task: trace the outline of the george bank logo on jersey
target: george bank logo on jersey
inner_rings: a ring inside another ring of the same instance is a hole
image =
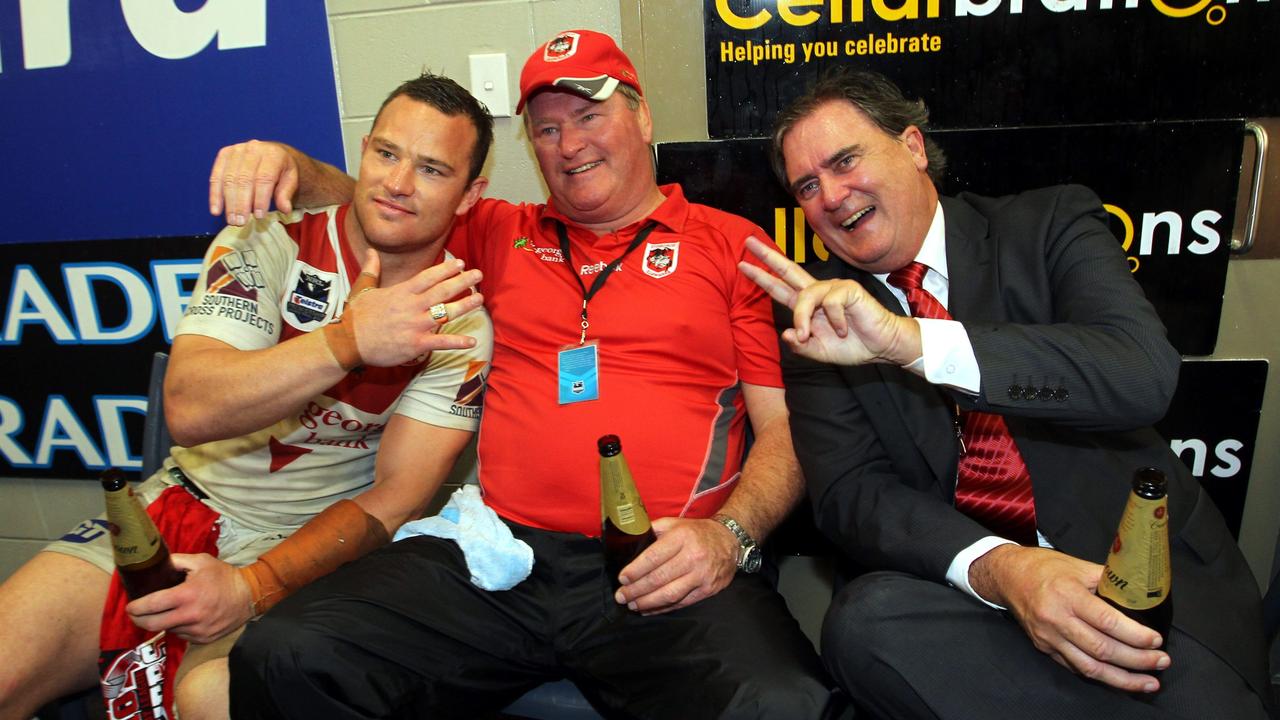
[[[519,236],[513,240],[513,248],[532,253],[544,262],[559,263],[564,263],[562,252],[559,248],[548,248],[535,245],[531,239],[527,236]]]
[[[484,361],[470,361],[464,379],[450,408],[450,413],[461,417],[476,418],[480,416],[486,377],[485,373],[488,363]]]
[[[302,261],[295,261],[285,287],[290,288],[289,292],[282,300],[282,314],[286,322],[299,330],[308,331],[315,329],[331,316],[333,283],[338,274],[319,270]]]
[[[679,241],[669,243],[647,243],[643,266],[644,273],[655,278],[662,278],[671,274],[677,269],[678,261]]]
[[[257,290],[265,288],[263,276],[257,261],[255,252],[251,250],[237,251],[222,246],[214,251],[213,260],[208,271],[207,282],[207,293],[212,294],[228,295],[257,301]]]

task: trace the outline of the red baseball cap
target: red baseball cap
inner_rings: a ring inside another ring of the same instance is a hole
[[[555,87],[568,90],[593,101],[604,101],[610,97],[619,83],[625,83],[642,95],[636,71],[632,63],[609,35],[589,30],[562,31],[533,52],[523,67],[520,82],[520,97],[515,112],[520,114],[529,98],[544,88]]]

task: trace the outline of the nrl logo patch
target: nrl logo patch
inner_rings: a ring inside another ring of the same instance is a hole
[[[671,274],[677,269],[678,261],[679,241],[670,243],[647,243],[643,265],[644,273],[655,278],[662,278]]]
[[[295,260],[283,285],[284,292],[278,301],[281,317],[288,325],[305,332],[316,330],[340,311],[342,297],[335,297],[341,285],[337,273],[324,271],[300,260]]]
[[[573,56],[576,52],[579,40],[579,34],[575,32],[564,32],[548,42],[545,48],[543,58],[547,62],[557,62],[565,60]]]
[[[317,274],[300,270],[297,283],[290,295],[286,304],[286,310],[294,315],[299,321],[304,323],[315,322],[323,319],[329,306],[328,300],[332,281],[324,279]]]

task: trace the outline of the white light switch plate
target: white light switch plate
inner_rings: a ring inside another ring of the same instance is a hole
[[[469,54],[471,87],[472,94],[486,106],[493,117],[508,117],[512,116],[507,74],[507,57],[505,53]]]

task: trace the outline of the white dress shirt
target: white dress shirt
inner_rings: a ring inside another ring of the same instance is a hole
[[[943,385],[975,396],[981,388],[981,373],[970,340],[961,322],[917,317],[920,328],[922,355],[903,368],[922,377],[932,384]],[[931,294],[945,308],[949,303],[949,278],[946,254],[944,213],[940,202],[915,261],[929,267],[922,280],[922,288]],[[999,609],[1004,607],[989,602],[976,593],[969,582],[969,569],[974,561],[999,545],[1016,543],[1008,539],[993,535],[981,539],[959,552],[948,567],[946,578],[949,583],[990,606]],[[896,297],[904,312],[911,314],[905,292],[887,283],[888,273],[873,275]],[[1037,539],[1040,546],[1049,548],[1053,546],[1037,531]]]

